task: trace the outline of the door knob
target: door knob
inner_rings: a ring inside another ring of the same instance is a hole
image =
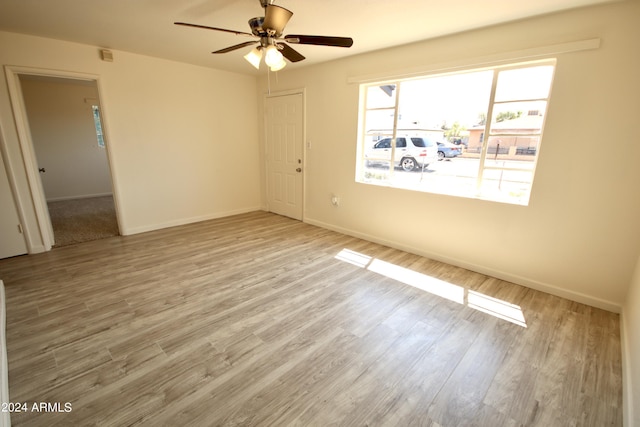
[[[303,170],[301,168],[297,168],[296,171],[296,172],[300,172]]]

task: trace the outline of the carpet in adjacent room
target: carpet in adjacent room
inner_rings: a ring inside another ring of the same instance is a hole
[[[65,246],[119,235],[119,231],[115,211],[113,196],[101,196],[88,198],[64,200],[48,202],[48,207],[54,233],[55,247]]]

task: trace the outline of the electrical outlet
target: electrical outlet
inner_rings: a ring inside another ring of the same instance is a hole
[[[334,195],[332,195],[331,200],[332,205],[337,206],[335,207],[339,206],[340,202],[340,198],[338,196]]]

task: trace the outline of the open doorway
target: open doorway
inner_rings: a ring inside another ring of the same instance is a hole
[[[101,122],[99,94],[96,81],[25,74],[20,74],[19,79],[34,152],[51,224],[55,247],[67,245],[119,235],[112,189],[112,183]]]

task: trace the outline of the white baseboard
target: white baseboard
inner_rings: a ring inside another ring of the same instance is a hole
[[[218,212],[201,216],[179,219],[162,223],[153,224],[135,227],[122,227],[121,232],[122,235],[131,235],[167,228],[184,225],[209,220],[247,213],[261,210],[261,206],[254,206],[230,211]]]
[[[306,223],[328,229],[376,243],[391,247],[431,259],[463,268],[540,291],[598,308],[617,313],[621,313],[621,306],[616,303],[581,293],[561,288],[529,278],[498,270],[467,262],[463,260],[453,258],[436,253],[425,251],[419,248],[412,247],[398,242],[384,239],[376,236],[347,229],[310,218],[305,218]]]
[[[3,281],[0,279],[0,403],[10,403],[8,377],[8,363],[6,347],[6,313],[5,294]],[[8,412],[0,411],[0,427],[9,427],[11,424],[10,415]]]
[[[46,199],[47,202],[53,202],[58,201],[82,199],[98,197],[111,196],[114,194],[112,192],[108,192],[106,193],[100,193],[92,194],[80,195],[68,196],[49,198]]]
[[[36,254],[46,252],[47,250],[45,246],[41,244],[37,244],[39,245],[28,245],[28,253],[31,254]]]

